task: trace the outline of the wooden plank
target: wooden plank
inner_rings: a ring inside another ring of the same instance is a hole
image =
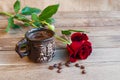
[[[118,10],[116,11],[120,10],[120,6],[119,4],[120,0],[75,0],[77,1],[71,0],[63,0],[65,1],[58,0],[54,0],[50,1],[46,0],[48,1],[44,0],[46,1],[41,0],[33,1],[35,0],[28,1],[30,0],[21,0],[22,7],[25,6],[38,7],[36,8],[44,9],[46,6],[59,3],[60,5],[59,11],[70,11],[74,12],[81,11],[113,11]],[[14,4],[15,0],[10,0],[11,3],[10,3],[6,0],[2,1],[0,1],[1,5],[0,7],[0,11],[3,10],[1,11],[6,11],[13,12],[13,2]],[[67,2],[67,7],[66,5]]]
[[[75,27],[77,26],[69,27],[65,26],[59,27],[54,26],[56,27],[56,30],[55,30],[58,35],[61,35],[61,30],[66,30],[70,29],[81,30],[89,32],[87,34],[90,36],[97,37],[101,36],[100,37],[104,36],[102,37],[107,36],[119,36],[120,30],[119,26],[113,26],[115,27],[111,26],[107,27],[106,26],[100,27],[88,27],[90,26],[86,27]],[[74,27],[74,28],[73,29],[73,27]],[[7,36],[7,35],[6,34],[6,36]]]
[[[54,18],[59,18],[57,19],[62,18],[73,18],[71,19],[78,18],[120,18],[120,14],[119,16],[120,12],[120,11],[79,11],[75,12],[69,11],[66,12],[62,11],[63,12],[59,12],[54,15]],[[2,20],[7,19],[5,16],[0,16],[0,20]]]
[[[61,62],[65,62],[66,60],[67,55],[68,55],[65,50],[58,50],[56,51],[56,55],[53,60],[54,61],[44,64],[36,64],[29,61],[27,57],[20,59],[18,55],[13,51],[0,51],[0,75],[1,79],[5,80],[9,79],[10,80],[16,79],[19,80],[20,79],[29,80],[27,79],[32,80],[46,80],[50,79],[65,80],[70,79],[68,80],[79,79],[93,80],[93,78],[97,80],[104,80],[104,76],[106,80],[107,79],[111,80],[116,79],[120,79],[119,75],[120,65],[120,57],[119,59],[120,53],[119,55],[120,48],[106,48],[108,49],[100,48],[95,48],[92,53],[87,60],[79,61],[80,64],[85,65],[85,66],[87,73],[88,74],[82,75],[81,74],[81,70],[78,68],[73,67],[67,68],[68,67],[63,67],[62,72],[61,74],[56,73],[56,70],[54,70],[52,71],[47,69],[49,65],[53,65],[55,63]],[[68,77],[68,76],[72,76],[73,77]],[[47,76],[48,78],[46,78],[46,74]],[[95,74],[96,76],[96,77],[94,76]],[[112,75],[111,77],[109,76]],[[75,73],[72,73],[73,72]]]
[[[60,3],[58,4],[60,4],[60,8],[59,11],[71,11],[75,12],[80,11],[115,11],[116,9],[116,11],[120,10],[120,5],[119,4],[120,0],[76,0],[74,3],[74,0],[65,0],[63,1],[59,0],[45,1],[40,0],[38,1],[31,0],[30,2],[27,0],[25,0],[25,3],[28,5],[40,8],[42,9],[49,5],[54,4]],[[67,7],[66,5],[67,2]],[[36,4],[33,4],[34,3]]]
[[[119,26],[114,26],[116,27],[111,26],[107,27],[78,27],[74,26],[75,31],[76,30],[80,29],[78,30],[83,30],[88,32],[90,33],[86,33],[90,36],[94,36],[92,37],[101,36],[119,36],[120,30]],[[0,38],[19,38],[24,36],[25,32],[29,30],[29,28],[23,28],[25,29],[20,30],[22,29],[14,30],[12,30],[8,33],[7,34],[4,30],[6,29],[0,29]],[[61,30],[63,30],[74,29],[71,27],[69,27],[65,26],[67,27],[62,26],[64,27],[60,27],[56,26],[58,27],[54,26],[56,27],[55,33],[56,31],[56,34],[61,35]]]
[[[24,6],[27,6],[34,7],[38,8],[42,10],[45,6],[44,7],[45,1],[41,0],[35,0],[37,1],[31,0],[32,1],[26,0],[24,0]]]
[[[98,27],[103,26],[108,26],[106,27],[111,26],[119,26],[120,24],[120,19],[118,18],[94,18],[90,19],[92,18],[84,19],[70,19],[65,18],[61,19],[56,19],[56,28],[58,26],[59,27],[63,27],[61,26],[66,27],[74,27],[75,26],[80,27],[84,27],[82,26],[87,27],[97,27],[100,26]]]
[[[117,63],[120,64],[120,57],[119,59],[120,54],[119,51],[120,53],[120,48],[94,48],[92,53],[88,58],[88,59],[81,61],[78,62],[82,64],[93,65],[97,65],[101,64],[102,66],[102,64],[106,65],[110,65],[110,63],[115,64]],[[33,62],[32,62],[26,57],[22,59],[21,59],[15,51],[0,51],[0,66],[9,65],[33,65]],[[54,56],[53,62],[52,60],[49,64],[55,63],[58,62],[64,62],[66,61],[68,57],[68,52],[67,54],[66,49],[57,49],[55,53],[55,58]]]
[[[120,3],[119,5],[120,1],[120,0],[115,0],[117,1],[113,0],[109,0],[109,3],[111,10],[116,10],[116,11],[120,10]]]
[[[54,17],[56,20],[56,24],[55,22],[56,27],[66,27],[64,26],[70,27],[77,26],[82,27],[80,26],[89,27],[93,27],[108,26],[119,26],[120,24],[120,11],[82,11],[80,12],[58,12]],[[0,28],[5,28],[7,25],[7,19],[5,16],[5,18],[2,16],[0,16]],[[20,24],[20,22],[18,23],[17,21],[16,23]]]
[[[54,15],[55,18],[120,18],[120,14],[119,16],[120,12],[120,11],[78,11],[74,12],[70,11],[72,12],[59,12]]]
[[[107,36],[103,37],[97,37],[91,36],[90,39],[91,43],[92,41],[93,47],[94,48],[116,48],[120,47],[120,37],[119,39],[120,36],[111,36],[105,37]],[[0,50],[14,50],[15,48],[16,43],[22,39],[23,38],[1,38],[0,41]],[[66,45],[57,40],[56,41],[56,48],[58,49],[67,47],[66,46]]]
[[[114,26],[119,26],[120,24],[120,18],[95,18],[89,19],[90,18],[85,19],[84,18],[82,19],[78,18],[74,19],[64,18],[57,19],[56,17],[56,21],[55,26],[58,27],[76,27],[74,26],[79,27],[100,27],[107,26],[105,27]],[[0,22],[0,28],[5,28],[7,25],[7,20],[0,20],[1,24]]]
[[[4,69],[5,71],[1,70],[3,71],[0,71],[0,76],[2,80],[22,80],[20,79],[25,80],[49,80],[47,79],[55,80],[53,79],[62,80],[71,80],[75,79],[79,80],[77,79],[85,80],[83,79],[88,80],[94,80],[92,79],[99,80],[105,80],[105,79],[109,80],[120,79],[119,73],[120,69],[120,65],[113,65],[109,66],[100,66],[102,67],[97,66],[93,66],[87,67],[86,72],[87,70],[87,74],[83,75],[81,74],[81,70],[77,68],[73,67],[69,68],[64,68],[62,72],[63,73],[58,74],[57,72],[56,74],[56,70],[50,71],[52,70],[49,70],[45,67],[43,67],[37,66],[37,69],[36,66],[22,68],[20,66],[19,69],[15,67],[11,69],[11,68],[9,69],[5,67],[6,68]],[[7,69],[7,71],[5,70],[6,69]]]
[[[5,38],[7,39],[1,39],[0,42],[0,50],[15,50],[15,46],[16,44],[21,38],[16,39],[12,39],[8,38],[9,39]]]
[[[111,10],[111,6],[113,5],[109,4],[109,1],[111,0],[90,0],[89,9],[91,11],[107,11]]]
[[[89,0],[86,1],[82,0],[78,0],[75,2],[72,0],[69,1],[69,0],[62,1],[60,0],[46,1],[40,0],[35,1],[33,0],[30,1],[26,0],[22,0],[22,3],[20,3],[24,5],[21,7],[26,6],[36,7],[42,9],[43,9],[49,5],[55,4],[59,4],[57,3],[61,4],[59,11],[84,11],[89,10],[89,5],[88,7],[89,3]],[[7,2],[9,1],[6,0],[5,1],[1,1],[1,4],[3,4],[1,7],[3,8],[2,11],[6,11],[4,10],[11,12],[13,12],[12,6],[13,7],[13,2],[14,4],[15,0],[10,0],[12,3],[11,4]],[[5,10],[3,7],[4,7],[4,5],[6,5],[5,8],[6,6]],[[69,3],[67,7],[66,4],[66,3]],[[78,7],[80,8],[75,8]]]
[[[120,11],[84,11],[72,12],[68,12],[70,11],[66,12],[62,11],[63,12],[59,12],[54,15],[54,18],[59,18],[57,19],[62,18],[120,18],[120,14],[119,16],[120,12]],[[0,20],[3,20],[7,18],[4,16],[0,16]],[[29,18],[28,15],[27,17]]]
[[[54,0],[50,1],[44,1],[45,5],[44,3],[44,6],[49,6],[47,5],[59,3],[60,5],[59,11],[75,11],[73,12],[80,11],[89,11],[89,8],[90,0],[85,0],[87,1],[83,0],[75,0],[77,1],[71,0],[63,0],[65,1],[57,0]],[[67,7],[66,5],[67,3]]]
[[[108,47],[111,48],[120,47],[120,40],[119,36],[120,38],[119,32],[120,34],[120,28],[116,27],[74,27],[74,29],[80,29],[85,30],[91,33],[87,33],[90,38],[90,40],[93,44],[94,49],[95,48],[99,48],[101,47],[104,48],[102,47],[106,48]],[[17,30],[17,31],[13,33],[13,30],[12,33],[5,33],[2,28],[0,31],[0,50],[14,50],[15,48],[16,43],[23,38],[25,33],[28,29],[25,29],[22,31]],[[61,41],[60,43],[57,39],[56,42],[57,48],[65,48],[66,45],[61,44]],[[60,30],[63,28],[56,28],[56,31],[58,35],[61,35]],[[72,28],[67,27],[64,27],[64,29],[70,29]]]
[[[7,12],[14,12],[13,5],[14,4],[16,0],[9,0],[11,1],[5,0],[0,0],[0,5],[1,3],[0,8],[0,12],[4,12],[2,11]],[[21,7],[25,6],[24,5],[24,0],[21,0],[21,4],[22,2]]]

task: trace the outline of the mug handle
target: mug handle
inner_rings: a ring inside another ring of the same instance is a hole
[[[25,52],[21,52],[21,48],[23,48],[23,45],[26,49],[27,41],[24,37],[23,39],[19,41],[16,45],[16,46],[15,50],[22,59],[23,57],[28,55],[28,53],[27,48]]]

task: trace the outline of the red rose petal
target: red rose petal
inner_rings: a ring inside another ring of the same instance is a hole
[[[81,60],[85,59],[91,54],[92,50],[91,43],[87,41],[84,41],[83,45],[81,47],[81,54],[80,52],[79,56]]]
[[[76,62],[77,60],[75,56],[74,58],[74,54],[72,55],[70,55],[69,60],[71,62]]]
[[[76,62],[77,60],[78,59],[72,58],[70,56],[70,62]]]
[[[76,56],[76,52],[73,47],[70,46],[73,46],[74,42],[73,44],[69,46],[70,45],[67,45],[67,49],[69,53],[70,57],[69,55],[70,62],[76,62],[77,60]]]
[[[77,42],[75,41],[71,43],[70,46],[74,51],[74,52],[78,51],[78,50],[81,46],[83,42]]]
[[[83,40],[88,40],[88,36],[86,34],[78,32],[74,33],[71,35],[71,37],[72,42],[75,41],[79,41],[79,42]]]
[[[88,40],[88,36],[86,34],[82,33],[81,38],[82,36],[82,40]]]
[[[74,50],[70,47],[71,46],[67,44],[67,49],[70,55],[74,54]]]
[[[70,55],[70,62],[75,62],[79,59],[83,60],[84,59],[85,59],[91,54],[92,50],[92,46],[90,42],[88,40],[88,36],[86,34],[77,32],[78,33],[74,33],[71,37],[72,43],[69,45],[67,45],[67,49]]]

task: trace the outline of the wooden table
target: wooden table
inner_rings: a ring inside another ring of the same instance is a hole
[[[70,68],[64,67],[62,73],[56,73],[56,69],[52,71],[48,70],[48,66],[60,62],[65,62],[67,55],[66,51],[65,50],[65,45],[61,44],[60,42],[56,41],[57,47],[56,51],[56,55],[53,60],[54,61],[44,64],[37,64],[32,62],[26,57],[22,59],[18,56],[16,52],[14,51],[15,45],[24,35],[24,34],[28,29],[13,31],[8,32],[10,33],[5,33],[4,30],[7,24],[7,20],[2,17],[0,17],[0,80],[119,80],[120,78],[120,12],[118,11],[111,11],[103,12],[105,11],[100,12],[94,11],[88,12],[78,12],[74,13],[70,12],[66,13],[62,12],[53,17],[55,17],[57,21],[55,25],[56,27],[56,31],[59,35],[61,29],[80,29],[88,31],[89,38],[93,45],[93,50],[92,54],[88,57],[88,59],[82,61],[78,61],[79,64],[84,65],[85,65],[86,71],[87,73],[84,75],[81,74],[81,70],[79,68],[71,67]]]

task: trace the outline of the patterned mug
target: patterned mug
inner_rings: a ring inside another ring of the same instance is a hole
[[[52,60],[54,56],[55,47],[54,34],[56,34],[52,31],[48,29],[42,28],[35,28],[31,29],[32,30],[26,32],[25,37],[16,44],[16,48],[15,49],[17,53],[18,53],[21,58],[25,56],[29,56],[27,57],[34,62],[40,63],[47,62],[51,61]],[[25,50],[24,51],[22,50],[23,48],[23,46]]]

